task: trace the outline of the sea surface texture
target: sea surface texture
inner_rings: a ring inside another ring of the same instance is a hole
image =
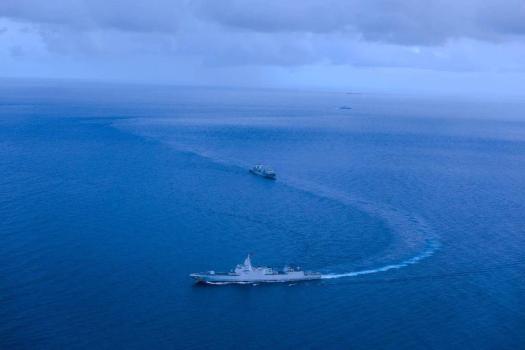
[[[0,87],[0,349],[525,349],[525,100],[514,99],[451,98],[357,93],[106,85],[90,83],[3,81]],[[323,279],[316,282],[210,286],[194,284],[188,274],[207,270],[228,271],[250,254],[254,264],[279,268],[289,263],[323,273]],[[276,169],[277,182],[248,174],[248,168],[260,162]]]

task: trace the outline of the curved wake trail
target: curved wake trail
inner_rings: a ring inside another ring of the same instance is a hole
[[[314,194],[320,197],[336,200],[343,204],[356,208],[383,220],[397,236],[397,242],[389,249],[390,253],[386,255],[372,259],[370,265],[379,265],[379,267],[359,269],[352,271],[336,273],[327,273],[322,276],[323,279],[332,279],[372,274],[400,269],[417,263],[433,255],[440,248],[440,243],[438,238],[422,218],[401,211],[395,208],[389,208],[385,206],[381,206],[369,201],[355,197],[315,184],[309,183],[302,181],[291,181],[285,185]],[[390,261],[381,263],[381,259]]]
[[[344,205],[353,207],[383,220],[391,230],[395,233],[396,241],[389,249],[387,254],[370,258],[366,265],[380,267],[358,269],[353,271],[323,274],[322,279],[334,279],[379,273],[403,268],[417,263],[433,255],[440,246],[438,238],[422,218],[403,212],[398,209],[379,205],[373,202],[350,195],[313,183],[296,179],[285,179],[279,178],[279,184],[323,198],[340,202]],[[220,157],[213,153],[195,149],[191,146],[172,141],[164,141],[180,151],[196,155],[209,161],[229,168],[236,172],[245,172],[251,165],[238,159]],[[265,224],[262,220],[256,220],[250,217],[250,221]],[[225,215],[236,216],[230,213],[221,213]]]
[[[405,260],[399,263],[391,264],[383,266],[378,268],[361,270],[357,271],[341,273],[331,273],[322,275],[322,279],[334,279],[346,277],[353,277],[357,276],[377,273],[381,272],[385,272],[391,270],[399,269],[411,265],[415,264],[424,259],[434,254],[435,250],[437,250],[438,246],[437,241],[436,244],[431,245],[429,248],[422,253],[411,258]]]

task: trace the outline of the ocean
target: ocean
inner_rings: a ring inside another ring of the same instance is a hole
[[[182,87],[59,81],[4,80],[0,86],[0,349],[447,349],[525,349],[525,99],[429,96],[373,93]],[[195,284],[188,274],[207,270],[228,271],[250,254],[254,264],[279,268],[289,263],[323,273],[323,280],[298,283],[214,286]],[[276,169],[278,181],[270,181],[248,174],[248,168],[261,162]]]

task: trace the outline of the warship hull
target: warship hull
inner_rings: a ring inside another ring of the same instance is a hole
[[[252,169],[248,170],[253,174],[264,178],[272,180],[276,180],[276,175],[273,173],[267,173],[260,171]]]
[[[317,280],[321,279],[321,274],[310,274],[291,276],[288,274],[280,274],[260,276],[244,276],[224,274],[216,274],[196,273],[189,276],[196,280],[196,282],[209,283],[264,283],[287,282],[293,282]]]
[[[286,265],[281,271],[268,267],[252,267],[250,255],[248,255],[243,264],[239,264],[235,269],[230,272],[220,272],[210,271],[199,273],[193,273],[189,275],[198,282],[205,283],[264,283],[287,282],[294,282],[316,280],[321,279],[322,275],[316,272],[304,271],[298,268],[293,268]]]

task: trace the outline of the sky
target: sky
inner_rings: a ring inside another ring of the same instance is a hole
[[[198,85],[336,89],[372,91],[395,91],[513,95],[525,95],[525,0],[232,0],[0,0],[0,77],[79,79]]]

